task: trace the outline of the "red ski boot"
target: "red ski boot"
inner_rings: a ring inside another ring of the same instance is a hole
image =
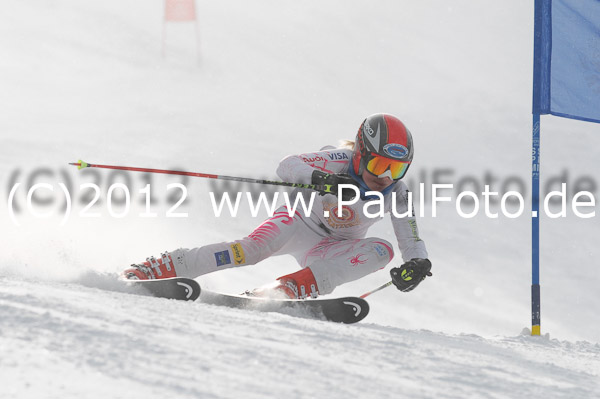
[[[167,252],[161,254],[161,258],[157,260],[155,257],[150,257],[145,260],[147,261],[140,264],[132,264],[130,268],[122,272],[122,276],[126,279],[138,280],[157,279],[169,278],[177,276],[175,270],[171,255]]]
[[[260,297],[279,299],[304,299],[309,295],[315,299],[318,295],[318,290],[315,278],[310,268],[308,267],[294,273],[280,277],[276,282],[268,286],[255,289],[251,291],[246,291],[246,295]]]

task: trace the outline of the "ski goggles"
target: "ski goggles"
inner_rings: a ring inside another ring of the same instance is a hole
[[[388,158],[375,154],[371,154],[371,157],[366,166],[367,171],[380,178],[389,177],[393,180],[397,180],[403,177],[411,162],[404,162]]]

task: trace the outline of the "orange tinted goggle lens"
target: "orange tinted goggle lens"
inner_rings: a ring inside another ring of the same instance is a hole
[[[388,170],[390,170],[393,180],[399,179],[405,172],[409,165],[409,163],[402,162],[383,157],[376,155],[374,155],[372,159],[368,163],[366,167],[369,172],[377,176],[380,176]]]

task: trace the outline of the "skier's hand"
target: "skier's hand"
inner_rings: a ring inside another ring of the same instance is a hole
[[[432,264],[428,259],[414,258],[399,267],[391,269],[390,272],[393,284],[401,291],[408,292],[412,290],[422,281],[428,276],[432,276],[431,270]]]
[[[312,174],[312,184],[316,185],[323,186],[324,190],[317,190],[320,195],[331,194],[338,196],[339,186],[341,184],[348,184],[357,186],[357,182],[353,178],[346,174],[337,174],[333,173],[329,174],[319,170],[315,170]],[[342,192],[342,200],[346,201],[350,201],[355,198],[355,191],[351,189],[344,189]]]

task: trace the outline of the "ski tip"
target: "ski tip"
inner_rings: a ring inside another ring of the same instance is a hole
[[[346,297],[344,298],[339,298],[339,300],[343,306],[343,311],[341,307],[329,320],[339,322],[346,324],[350,324],[358,322],[364,319],[369,314],[370,308],[367,301],[358,297]]]
[[[201,291],[199,283],[192,279],[180,277],[175,277],[173,278],[142,280],[131,280],[123,279],[124,283],[130,286],[141,286],[153,296],[161,298],[171,299],[175,300],[194,301],[199,298]]]
[[[81,160],[77,161],[79,162],[73,163],[69,163],[69,165],[77,166],[78,168],[78,170],[80,170],[89,166],[89,164]]]

